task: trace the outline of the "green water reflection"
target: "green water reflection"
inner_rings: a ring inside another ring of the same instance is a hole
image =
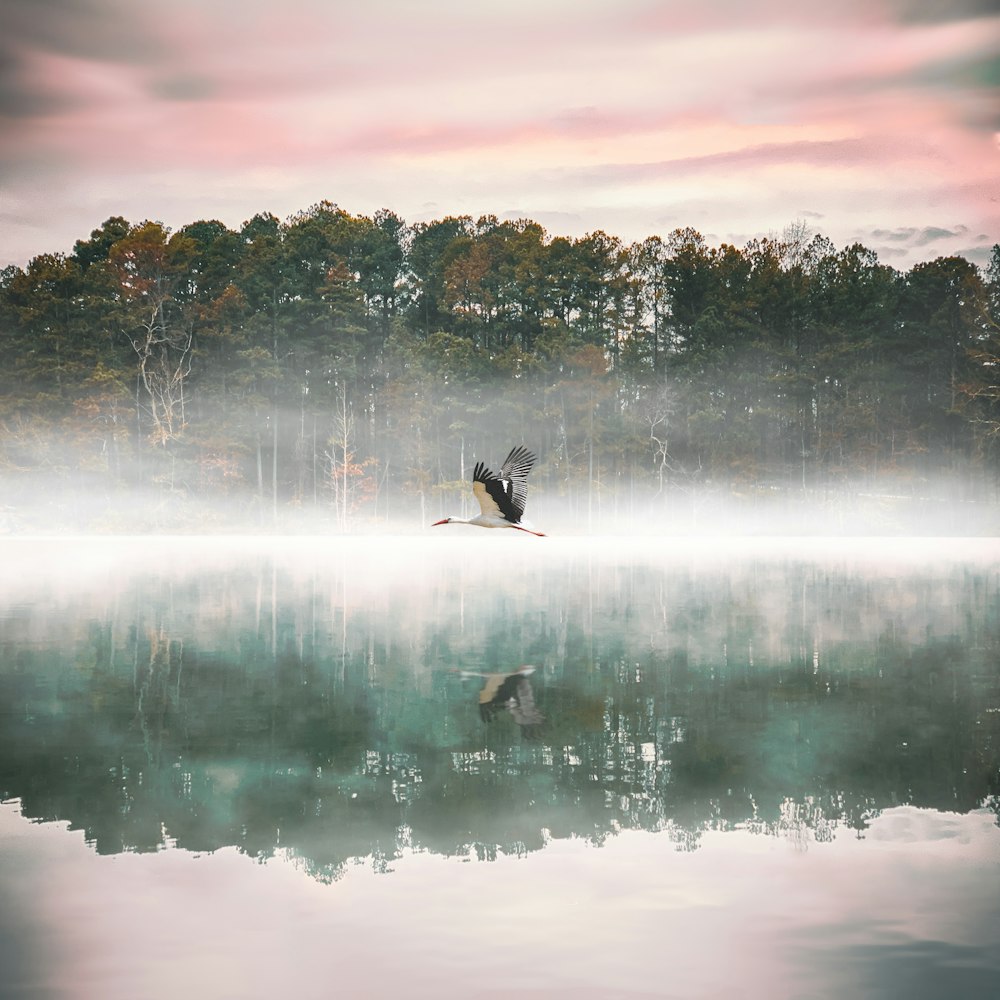
[[[551,838],[580,837],[599,842],[623,829],[657,830],[683,848],[695,848],[706,831],[734,828],[821,842],[845,825],[862,833],[879,811],[902,804],[959,812],[1000,806],[1000,562],[988,558],[856,559],[825,552],[674,553],[664,545],[511,545],[462,538],[442,547],[425,542],[289,544],[109,543],[60,551],[48,543],[8,543],[0,604],[0,798],[18,798],[28,818],[70,821],[103,854],[177,847],[202,852],[233,845],[256,859],[287,854],[319,878],[333,879],[358,858],[382,869],[407,849],[483,858],[540,850]],[[482,680],[456,671],[503,672],[532,663],[531,694],[544,722],[529,733],[502,709],[485,722],[477,705]]]

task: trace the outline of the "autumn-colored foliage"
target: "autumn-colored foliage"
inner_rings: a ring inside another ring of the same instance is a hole
[[[309,507],[344,531],[442,503],[437,485],[464,481],[475,458],[497,461],[516,442],[526,441],[540,456],[532,486],[565,496],[578,512],[689,489],[823,491],[887,485],[918,492],[940,472],[987,497],[995,490],[1000,368],[1000,246],[986,272],[961,257],[941,258],[898,273],[861,245],[839,249],[796,226],[779,237],[714,247],[690,227],[629,246],[601,231],[576,239],[549,236],[538,223],[462,216],[408,226],[391,212],[356,217],[325,201],[285,221],[259,214],[235,231],[216,221],[199,221],[172,233],[159,223],[110,219],[67,254],[45,254],[0,274],[0,328],[6,361],[0,373],[0,465],[16,483],[41,473],[68,486],[83,472],[110,491],[154,486],[188,498],[237,497],[262,525],[279,523],[283,509]]]

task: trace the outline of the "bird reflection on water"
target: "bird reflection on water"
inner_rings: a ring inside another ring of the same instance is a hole
[[[535,704],[533,689],[529,677],[537,669],[530,665],[524,665],[513,671],[504,673],[483,673],[465,670],[458,671],[463,678],[476,677],[483,678],[484,682],[479,694],[479,708],[480,716],[484,722],[492,722],[501,710],[507,710],[526,738],[535,738],[540,734],[545,718]]]

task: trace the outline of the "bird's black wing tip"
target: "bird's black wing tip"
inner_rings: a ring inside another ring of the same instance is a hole
[[[485,483],[498,477],[489,469],[483,461],[479,461],[475,465],[472,478],[473,482],[480,482]]]
[[[536,455],[532,451],[522,444],[512,448],[503,464],[503,469],[510,471],[516,470],[525,475],[536,461]]]

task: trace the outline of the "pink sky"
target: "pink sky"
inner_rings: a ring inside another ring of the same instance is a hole
[[[66,251],[112,214],[176,227],[213,217],[234,228],[260,211],[285,217],[326,198],[355,215],[391,208],[410,223],[461,214],[532,218],[554,235],[579,236],[600,228],[628,242],[692,225],[711,243],[743,243],[800,221],[842,246],[859,240],[897,268],[955,252],[983,265],[1000,235],[1000,17],[992,0],[843,0],[827,9],[788,0],[511,0],[500,6],[448,0],[374,0],[366,5],[323,0],[184,0],[152,5],[116,0],[5,0],[0,63],[0,264],[24,264],[37,253]]]

